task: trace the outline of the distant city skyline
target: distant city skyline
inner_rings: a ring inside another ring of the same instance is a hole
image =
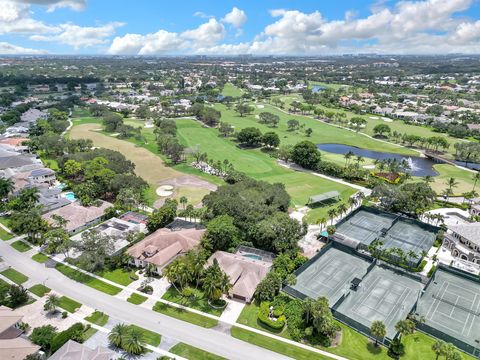
[[[328,55],[349,53],[416,54],[480,53],[480,3],[474,0],[434,0],[412,1],[373,0],[321,1],[244,1],[202,2],[193,0],[173,2],[139,0],[134,1],[92,0],[0,0],[0,54],[15,54],[170,55],[233,55],[242,54],[265,55]]]

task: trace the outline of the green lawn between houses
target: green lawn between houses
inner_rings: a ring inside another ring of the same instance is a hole
[[[221,360],[225,358],[219,356],[203,350],[184,343],[179,343],[172,347],[169,352],[188,359],[203,360]]]
[[[49,257],[42,253],[38,253],[34,255],[33,254],[32,259],[35,261],[39,263],[46,263],[44,262],[48,261]]]
[[[73,313],[79,309],[79,308],[83,305],[78,302],[72,299],[65,296],[63,296],[59,298],[59,307],[60,307],[67,311],[71,313]]]
[[[102,281],[80,272],[66,265],[58,263],[55,268],[63,274],[71,279],[93,288],[97,290],[101,291],[110,295],[115,295],[119,293],[122,289],[106,283]]]
[[[0,273],[7,278],[15,283],[20,285],[26,282],[29,278],[23,274],[12,268],[9,268]]]
[[[84,318],[85,320],[100,326],[104,326],[108,321],[109,317],[108,315],[102,312],[98,311],[94,311],[92,314]]]
[[[126,300],[129,302],[136,305],[140,305],[141,304],[147,300],[147,297],[140,295],[136,293],[132,293],[128,299]]]
[[[129,275],[129,271],[125,269],[114,269],[116,270],[108,271],[105,270],[103,271],[95,274],[102,277],[106,279],[124,286],[128,286],[132,281],[132,280]]]
[[[43,296],[51,291],[51,289],[47,287],[42,284],[38,284],[34,285],[28,289],[30,292],[38,296],[39,297],[43,297]]]
[[[207,313],[217,316],[221,315],[224,309],[218,309],[214,308],[208,304],[208,299],[205,298],[203,291],[198,289],[194,289],[194,299],[188,299],[182,296],[178,292],[172,285],[165,293],[162,297],[162,299],[179,304]]]
[[[29,245],[20,240],[13,242],[11,245],[13,248],[20,252],[26,252],[32,249]]]
[[[178,308],[159,302],[158,302],[153,306],[152,310],[178,319],[184,321],[189,322],[196,325],[207,328],[211,328],[217,325],[218,321],[202,315],[194,313]]]

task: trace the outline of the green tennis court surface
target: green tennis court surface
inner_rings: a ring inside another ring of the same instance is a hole
[[[480,348],[480,283],[451,273],[439,268],[418,303],[416,312],[426,318],[425,324],[435,329],[462,341],[475,348]]]
[[[336,308],[336,311],[352,319],[369,328],[372,322],[376,320],[383,321],[387,329],[387,337],[392,338],[396,335],[395,324],[400,320],[405,319],[413,307],[424,285],[420,282],[387,268],[379,266],[375,266],[367,275],[363,280],[358,290],[350,292],[349,296]]]
[[[360,257],[352,255],[332,247],[330,247],[327,251],[317,258],[302,272],[297,275],[297,283],[290,288],[300,293],[299,297],[309,297],[315,299],[323,296],[327,298],[331,306],[337,302],[343,294],[349,291],[351,282],[355,277],[360,278],[364,276],[367,272],[370,262]]]

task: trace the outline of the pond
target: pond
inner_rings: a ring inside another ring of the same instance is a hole
[[[344,155],[350,151],[357,156],[361,156],[365,158],[376,159],[380,160],[395,159],[399,162],[405,159],[409,163],[410,167],[409,173],[414,176],[437,176],[438,172],[433,167],[436,163],[429,159],[415,156],[406,156],[398,154],[368,150],[352,146],[340,144],[318,144],[317,147],[322,151]]]
[[[319,85],[313,85],[312,88],[311,87],[313,93],[317,93],[322,91],[326,89],[326,87]]]

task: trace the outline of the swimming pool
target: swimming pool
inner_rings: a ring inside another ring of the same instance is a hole
[[[246,253],[248,254],[242,254],[242,256],[253,259],[258,260],[262,260],[262,257],[258,255],[254,254],[252,254]]]
[[[77,200],[77,199],[74,193],[72,192],[66,192],[64,195],[64,197],[68,200],[72,202]]]

